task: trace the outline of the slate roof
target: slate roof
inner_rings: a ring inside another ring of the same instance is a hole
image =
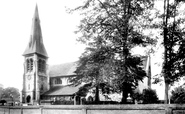
[[[36,53],[37,54],[44,55],[42,56],[48,57],[46,50],[43,43],[42,34],[41,29],[39,16],[38,11],[37,4],[35,10],[35,11],[33,19],[32,27],[31,31],[30,40],[25,51],[24,50],[23,56],[30,54]]]
[[[66,96],[73,95],[77,92],[79,91],[80,86],[74,86],[71,85],[67,86],[57,86],[53,87],[48,91],[43,94],[45,96]]]
[[[49,66],[49,76],[51,77],[66,76],[70,76],[77,75],[73,72],[76,70],[77,66],[77,62],[69,62],[71,63],[66,63],[62,64]]]

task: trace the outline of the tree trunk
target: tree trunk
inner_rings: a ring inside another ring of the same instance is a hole
[[[128,92],[124,91],[122,91],[122,95],[121,104],[126,104],[127,102]]]
[[[127,84],[124,82],[122,85],[122,95],[121,104],[126,104],[127,103],[128,91]]]
[[[100,101],[99,96],[99,85],[96,85],[95,98],[95,102],[99,102]]]
[[[123,63],[122,68],[123,73],[122,75],[123,77],[122,82],[123,80],[122,85],[122,98],[121,102],[122,104],[126,104],[127,102],[128,93],[127,82],[126,83],[124,79],[123,81],[124,77],[128,76],[127,75],[127,68],[126,64],[127,58],[129,51],[127,46],[128,34],[129,25],[130,15],[131,2],[130,0],[126,0],[123,2],[124,6],[124,18],[125,16],[124,25],[125,26],[123,32],[120,33],[122,37],[122,44],[123,48],[122,55],[123,59],[122,57],[122,65]]]
[[[169,103],[169,97],[168,93],[169,89],[169,85],[166,81],[165,83],[165,96],[164,101],[165,99],[164,103],[167,104]]]
[[[164,46],[164,61],[163,68],[164,72],[162,73],[164,73],[165,87],[165,99],[164,103],[167,104],[168,102],[168,95],[169,85],[168,80],[169,80],[168,76],[169,78],[168,71],[170,69],[167,69],[168,65],[167,67],[168,62],[167,60],[168,58],[167,53],[168,49],[167,51],[168,40],[168,36],[167,38],[168,31],[167,27],[168,23],[168,16],[169,10],[168,12],[169,6],[169,0],[164,0],[164,14],[163,23],[163,27],[164,37],[163,35],[164,39],[163,38]]]

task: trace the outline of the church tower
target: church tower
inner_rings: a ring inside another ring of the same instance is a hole
[[[48,56],[45,48],[43,42],[41,29],[39,16],[38,9],[37,5],[36,4],[35,11],[32,22],[32,26],[31,31],[30,40],[25,51],[24,51],[23,55],[25,59],[24,64],[23,86],[22,95],[22,102],[25,103],[29,103],[33,104],[35,103],[39,103],[41,94],[48,90],[49,84],[48,86],[49,78],[47,74],[47,64]]]

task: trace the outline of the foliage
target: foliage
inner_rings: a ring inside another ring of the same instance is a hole
[[[142,93],[136,92],[132,95],[132,98],[137,101],[144,104],[158,103],[158,97],[155,90],[148,88],[150,89],[144,89]]]
[[[0,86],[0,98],[2,98],[3,90],[2,86],[1,88]]]
[[[134,92],[132,96],[133,100],[140,101],[143,99],[143,94],[138,92]]]
[[[142,95],[142,99],[144,104],[158,103],[158,98],[155,90],[149,89],[144,89]]]
[[[83,86],[79,88],[79,91],[75,94],[78,96],[86,96],[89,91],[90,87],[91,89],[92,83],[87,83],[89,84],[84,84]]]
[[[146,46],[149,44],[153,44],[155,41],[147,36],[143,35],[143,26],[141,20],[146,22],[150,14],[146,12],[153,6],[153,0],[116,0],[118,1],[110,0],[87,0],[83,5],[75,9],[83,12],[84,18],[82,19],[77,33],[81,32],[81,36],[77,39],[81,42],[87,44],[86,50],[81,57],[79,62],[79,66],[76,71],[79,76],[71,80],[76,83],[88,82],[92,82],[98,92],[100,82],[108,84],[113,87],[116,91],[123,92],[123,97],[122,102],[125,102],[127,97],[128,93],[132,93],[132,90],[138,85],[138,81],[141,81],[146,75],[145,71],[141,68],[141,57],[132,55],[130,50],[136,46]]]
[[[8,88],[3,89],[1,96],[1,98],[11,98],[9,97],[15,98],[19,98],[20,96],[19,90],[16,88],[12,87],[8,87]]]
[[[182,26],[182,25],[185,20],[179,15],[178,8],[181,2],[182,1],[178,0],[180,1],[174,0],[171,4],[169,0],[164,0],[164,13],[162,17],[163,17],[163,26],[162,24],[163,31],[162,36],[163,34],[164,55],[163,72],[163,74],[165,82],[165,103],[168,103],[168,95],[169,85],[176,81],[181,77],[182,77],[185,72],[184,71],[185,62],[184,45],[184,29]]]
[[[107,52],[107,48],[105,47],[103,47],[98,50],[90,48],[88,49],[87,50],[84,54],[82,58],[81,56],[79,63],[79,66],[76,71],[76,73],[79,75],[71,80],[72,81],[77,84],[79,84],[83,82],[92,84],[91,85],[91,87],[95,87],[96,89],[96,95],[95,100],[98,101],[99,101],[99,84],[105,82],[105,81],[103,77],[105,69],[107,64],[104,62],[106,61],[108,57],[105,56],[109,56]],[[86,54],[88,53],[87,51],[91,51],[91,53],[90,54]]]
[[[157,79],[153,82],[156,83],[157,83],[161,81],[160,77],[164,78],[165,86],[165,103],[168,103],[168,94],[169,86],[173,85],[174,82],[179,80],[183,75],[184,77],[184,68],[183,68],[185,64],[184,44],[184,34],[185,36],[184,25],[185,19],[183,15],[184,15],[184,11],[182,10],[181,9],[184,4],[184,0],[164,0],[163,3],[163,11],[157,11],[156,14],[156,21],[153,22],[150,27],[154,27],[156,29],[160,29],[161,33],[162,43],[161,43],[164,48],[164,50],[163,59],[164,59],[162,67],[162,73],[159,75],[157,76],[161,76],[154,79]]]
[[[177,104],[181,103],[179,104],[184,103],[185,103],[185,90],[182,86],[178,86],[180,87],[176,87],[171,93],[172,93],[171,99],[173,103],[179,103]]]

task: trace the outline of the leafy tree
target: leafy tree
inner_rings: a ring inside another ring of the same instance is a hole
[[[9,97],[16,99],[14,98],[19,98],[20,96],[19,90],[16,88],[12,87],[8,87],[8,88],[3,89],[1,96],[2,94],[2,98],[11,98]]]
[[[111,85],[118,90],[123,93],[122,99],[122,103],[126,103],[126,100],[128,93],[132,93],[132,90],[138,85],[138,81],[142,81],[146,74],[141,66],[141,61],[140,57],[132,55],[130,50],[136,46],[145,46],[154,42],[153,40],[143,34],[142,27],[145,26],[140,23],[141,20],[147,19],[148,15],[146,10],[152,7],[154,1],[150,0],[114,0],[88,0],[82,5],[74,10],[81,10],[85,16],[81,21],[78,32],[79,32],[83,35],[77,39],[89,46],[81,57],[79,62],[79,66],[76,71],[79,76],[72,80],[77,83],[86,82],[93,82],[96,87],[96,99],[98,102],[98,92],[100,83],[107,83]]]
[[[174,0],[171,4],[169,0],[164,0],[164,5],[163,24],[163,36],[164,54],[163,73],[164,77],[165,87],[165,103],[168,103],[168,94],[169,86],[179,79],[180,77],[184,75],[185,60],[184,57],[185,57],[184,52],[184,29],[182,26],[182,24],[184,21],[184,19],[180,17],[178,10],[178,8],[182,0]]]
[[[163,9],[162,14],[159,14],[158,19],[158,20],[162,19],[162,21],[158,21],[160,22],[156,24],[152,24],[156,27],[162,29],[161,36],[162,34],[163,40],[162,44],[164,48],[164,54],[163,58],[164,60],[163,65],[162,72],[161,76],[164,77],[165,87],[165,103],[168,103],[169,101],[168,95],[169,87],[169,86],[173,85],[174,82],[179,80],[184,74],[185,63],[184,58],[185,58],[184,45],[184,28],[183,24],[185,20],[183,16],[183,12],[180,11],[180,7],[182,6],[184,1],[182,0],[164,0],[164,5]],[[154,80],[157,82],[161,81],[160,79],[156,79],[158,80]]]
[[[185,103],[185,90],[182,86],[178,86],[180,87],[176,87],[171,93],[172,93],[171,99],[173,103]]]
[[[82,58],[81,57],[79,62],[79,66],[76,71],[76,74],[77,72],[78,76],[72,79],[72,81],[77,84],[79,84],[83,82],[87,83],[91,83],[93,87],[96,87],[95,100],[95,101],[99,101],[99,87],[100,83],[103,83],[103,77],[104,69],[106,64],[104,64],[105,58],[108,58],[105,56],[108,56],[106,52],[106,48],[100,48],[100,50],[89,48],[88,50],[87,48],[86,54],[85,52]],[[87,54],[89,50],[90,49],[91,51],[91,53],[89,54]]]

